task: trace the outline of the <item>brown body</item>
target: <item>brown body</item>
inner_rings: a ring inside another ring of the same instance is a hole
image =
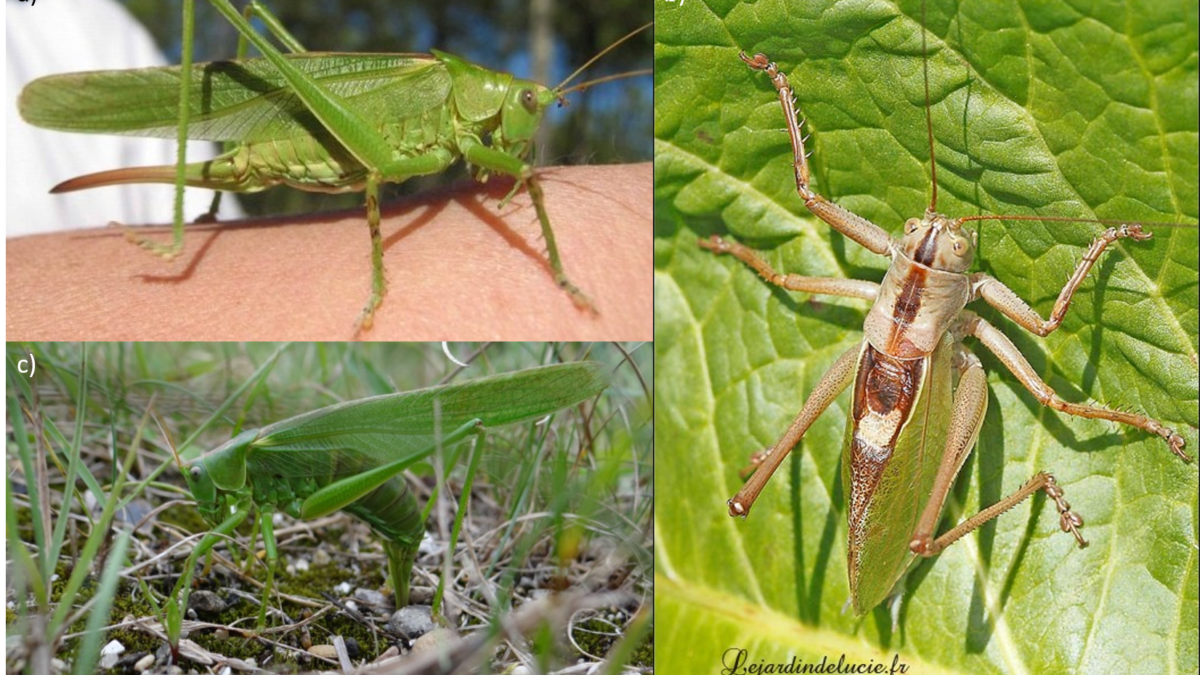
[[[864,340],[841,356],[820,381],[787,431],[773,447],[755,457],[755,472],[728,504],[730,515],[745,517],[770,477],[820,413],[849,385],[855,385],[842,466],[849,521],[847,551],[852,603],[857,614],[867,612],[888,596],[915,556],[929,557],[1041,488],[1054,501],[1063,531],[1071,533],[1082,547],[1087,543],[1078,531],[1084,521],[1070,509],[1052,475],[1039,472],[1019,490],[935,539],[934,534],[947,494],[978,435],[987,405],[986,381],[980,361],[961,344],[964,337],[973,336],[998,357],[1043,404],[1073,415],[1117,421],[1160,436],[1177,456],[1188,462],[1183,437],[1157,421],[1141,415],[1063,401],[1043,382],[1007,337],[964,306],[981,298],[1026,329],[1044,336],[1058,327],[1079,284],[1107,246],[1119,238],[1149,239],[1139,224],[1120,224],[1095,239],[1059,296],[1049,319],[1044,320],[1003,283],[983,273],[968,274],[974,251],[974,234],[962,227],[964,221],[995,217],[950,218],[936,212],[936,175],[931,203],[923,218],[908,220],[900,239],[810,190],[807,156],[791,89],[784,75],[763,55],[740,55],[750,68],[767,72],[778,92],[792,141],[797,190],[809,211],[869,250],[892,260],[882,284],[777,273],[751,249],[715,236],[699,245],[717,253],[730,253],[752,267],[766,280],[789,290],[854,297],[874,301],[864,324]]]

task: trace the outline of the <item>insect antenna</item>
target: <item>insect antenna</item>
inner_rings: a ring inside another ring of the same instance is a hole
[[[989,214],[983,215],[964,216],[958,219],[960,223],[973,221],[994,220],[1029,221],[1072,222],[1083,222],[1110,225],[1143,225],[1155,227],[1166,227],[1196,229],[1199,225],[1192,223],[1177,223],[1115,219],[1100,219],[1054,216]]]
[[[564,99],[565,95],[572,92],[581,91],[598,84],[634,77],[653,74],[653,69],[641,69],[607,76],[606,76],[578,84],[564,90],[558,91],[559,100],[562,105],[566,104]]]
[[[554,91],[559,92],[560,96],[568,92],[577,90],[581,87],[584,87],[604,81],[608,81],[602,79],[583,84],[564,91],[563,87],[586,69],[613,49],[653,25],[653,22],[649,22],[633,30],[625,35],[602,50],[578,68],[566,78],[553,88]],[[637,71],[637,74],[644,74],[651,71]]]
[[[175,462],[181,473],[186,473],[186,468],[178,452],[170,432],[160,415],[153,411],[153,399],[151,399],[150,406],[154,420],[167,443],[175,460]]]
[[[930,152],[931,186],[931,197],[928,212],[936,212],[937,193],[936,161],[932,128],[929,79],[929,62],[927,46],[927,32],[926,7],[927,3],[923,0],[921,8],[922,45],[925,101],[925,113],[927,125],[927,133]]]

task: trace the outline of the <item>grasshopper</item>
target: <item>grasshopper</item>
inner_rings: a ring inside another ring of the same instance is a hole
[[[539,221],[553,278],[580,308],[596,314],[595,305],[565,273],[538,180],[527,159],[547,108],[573,92],[602,82],[647,72],[643,70],[566,87],[584,68],[647,26],[622,37],[552,89],[434,49],[430,54],[359,54],[309,53],[260,2],[249,3],[243,16],[228,0],[210,0],[210,4],[239,32],[239,56],[252,43],[264,58],[202,64],[193,64],[194,0],[184,2],[182,64],[178,67],[56,75],[36,80],[23,89],[18,106],[23,117],[35,126],[67,131],[175,137],[180,141],[180,162],[175,166],[125,168],[81,176],[58,184],[51,192],[67,192],[114,184],[147,182],[175,184],[177,192],[172,243],[166,244],[127,231],[128,237],[143,248],[171,259],[183,249],[182,189],[185,185],[237,192],[256,192],[279,184],[317,193],[365,192],[372,265],[371,291],[356,325],[367,331],[387,290],[380,225],[379,185],[443,172],[460,159],[473,167],[478,181],[497,173],[516,179],[502,206],[523,186],[528,190]],[[227,152],[210,161],[185,163],[182,149],[185,138],[225,141]],[[248,23],[253,15],[260,18],[270,33],[292,53],[285,55]]]
[[[1072,509],[1052,474],[1039,471],[1018,490],[940,535],[935,533],[946,499],[980,432],[989,397],[982,362],[963,345],[964,338],[973,338],[1000,360],[1040,404],[1071,415],[1119,422],[1160,437],[1172,453],[1187,463],[1185,439],[1172,428],[1146,415],[1065,401],[1039,375],[1008,337],[965,305],[980,299],[1025,329],[1044,337],[1059,327],[1081,282],[1106,248],[1118,240],[1145,241],[1152,236],[1143,223],[1093,220],[1111,226],[1093,241],[1060,293],[1048,319],[1044,319],[1013,291],[988,273],[969,273],[977,243],[976,234],[963,226],[968,222],[990,220],[1076,221],[1072,218],[984,215],[954,218],[937,212],[937,182],[931,117],[928,108],[928,62],[924,65],[932,184],[930,202],[922,217],[908,219],[897,239],[878,226],[812,190],[808,155],[792,88],[778,66],[762,53],[752,56],[738,54],[750,69],[765,73],[777,91],[791,142],[796,190],[810,212],[869,251],[891,260],[882,283],[779,273],[753,249],[715,235],[698,243],[706,250],[739,258],[769,283],[785,290],[857,298],[873,303],[864,323],[864,338],[840,356],[819,382],[786,432],[772,447],[752,457],[753,475],[727,503],[729,515],[745,518],[772,475],[820,414],[848,387],[854,387],[842,455],[841,481],[848,507],[847,562],[851,604],[856,615],[864,614],[888,598],[917,559],[937,555],[947,546],[1040,490],[1055,504],[1061,528],[1084,547],[1083,518]]]
[[[203,517],[214,527],[195,545],[167,606],[167,623],[172,643],[176,645],[183,610],[186,606],[197,560],[257,511],[255,530],[261,533],[266,553],[267,576],[257,625],[263,626],[278,560],[272,517],[277,509],[299,519],[312,519],[343,509],[369,524],[382,537],[397,608],[408,604],[409,578],[425,526],[422,511],[401,472],[439,449],[474,436],[478,447],[487,429],[545,416],[595,396],[608,387],[607,373],[599,362],[586,361],[522,370],[464,382],[344,402],[296,416],[259,429],[247,430],[183,467],[183,475]]]

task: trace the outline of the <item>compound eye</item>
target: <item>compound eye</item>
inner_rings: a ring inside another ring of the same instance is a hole
[[[915,218],[911,218],[906,221],[904,228],[906,234],[910,234],[916,231],[918,227],[920,221]]]
[[[520,97],[521,105],[529,112],[534,114],[537,110],[537,101],[534,92],[530,89],[526,89],[521,92]]]
[[[198,466],[193,466],[190,470],[190,474],[193,480],[198,480],[201,478],[202,472],[201,468]]]
[[[956,238],[953,243],[953,249],[955,254],[961,256],[965,253],[966,247],[964,241]]]

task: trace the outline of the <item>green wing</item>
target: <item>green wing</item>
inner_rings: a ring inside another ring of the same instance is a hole
[[[263,428],[247,454],[247,467],[251,472],[288,477],[335,477],[354,474],[429,448],[435,441],[435,434],[447,434],[478,417],[487,428],[534,419],[590,398],[608,387],[608,378],[600,362],[579,362],[517,371],[460,383],[351,401],[323,408]]]
[[[167,67],[60,74],[37,79],[24,88],[18,102],[21,117],[35,126],[64,131],[175,138],[177,132],[181,67]],[[316,118],[309,112],[270,63],[262,59],[194,64],[190,86],[188,137],[202,140],[253,142],[291,137],[298,134],[321,135],[326,133]],[[445,104],[450,90],[450,77],[442,63],[428,54],[362,54],[306,53],[286,57],[302,70],[346,100],[367,119],[380,123],[413,116]]]

